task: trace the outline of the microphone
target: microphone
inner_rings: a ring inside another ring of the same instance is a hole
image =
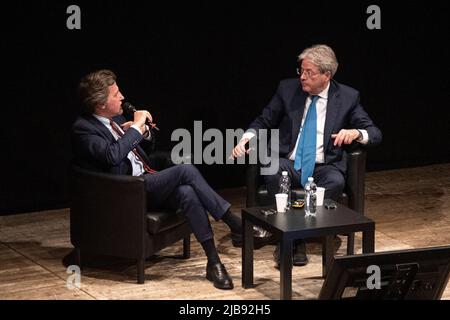
[[[133,114],[137,111],[135,106],[133,105],[129,102],[122,102],[121,106],[124,112],[128,114]],[[157,131],[161,130],[156,126],[157,125],[147,120],[147,125],[148,125],[152,128],[156,129]]]

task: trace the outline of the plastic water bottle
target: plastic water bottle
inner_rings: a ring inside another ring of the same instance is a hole
[[[286,210],[289,210],[291,207],[291,182],[287,171],[283,171],[280,180],[280,186],[279,193],[286,193],[288,196]]]
[[[316,214],[316,193],[317,187],[315,183],[314,184],[314,179],[313,177],[309,177],[307,182],[305,186],[305,191],[306,195],[305,200],[305,212],[306,216],[315,216]]]

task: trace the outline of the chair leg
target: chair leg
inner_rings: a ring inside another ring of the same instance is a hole
[[[349,233],[347,237],[347,255],[353,255],[354,253],[354,244],[355,234],[353,233]]]
[[[82,269],[82,264],[81,253],[80,249],[76,247],[74,250],[75,260],[76,265],[80,268],[81,271]]]
[[[190,257],[190,234],[183,238],[183,258],[185,259],[189,259]]]
[[[145,279],[145,267],[144,269],[145,263],[145,259],[142,258],[137,260],[137,283],[140,284],[144,284]]]

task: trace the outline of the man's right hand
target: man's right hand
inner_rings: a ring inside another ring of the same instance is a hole
[[[146,127],[145,125],[147,121],[152,122],[152,117],[150,113],[148,111],[144,110],[139,110],[135,112],[134,113],[134,120],[132,125],[134,125],[140,128],[142,134],[146,131]]]
[[[246,150],[245,147],[245,146],[249,140],[250,139],[243,138],[236,146],[233,150],[231,156],[230,154],[230,159],[234,159],[243,156],[251,151],[251,149]]]

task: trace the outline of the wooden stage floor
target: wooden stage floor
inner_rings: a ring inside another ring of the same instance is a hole
[[[225,300],[258,299],[279,299],[279,271],[275,269],[272,257],[274,246],[267,246],[255,252],[255,288],[243,289],[241,285],[241,250],[232,246],[226,226],[220,222],[212,222],[220,256],[235,284],[234,290],[226,291],[216,289],[205,277],[206,258],[193,236],[191,241],[192,251],[191,258],[187,260],[176,258],[181,252],[181,242],[166,249],[146,262],[146,281],[143,286],[135,283],[135,266],[129,261],[107,259],[94,267],[85,268],[81,276],[81,287],[69,290],[66,286],[68,275],[61,260],[72,251],[69,236],[69,209],[56,210],[0,217],[0,299],[195,299],[221,299]],[[450,163],[425,167],[368,173],[366,181],[366,215],[376,222],[376,251],[430,247],[450,244]],[[313,242],[306,244],[310,263],[304,267],[293,267],[293,299],[303,300],[316,299],[323,284],[321,276],[321,245]],[[245,204],[245,187],[218,191],[232,204],[232,211],[238,213]],[[345,254],[346,236],[336,240],[338,256]],[[361,236],[357,234],[356,241],[357,253],[361,248]],[[450,299],[450,284],[443,294],[443,299]]]

